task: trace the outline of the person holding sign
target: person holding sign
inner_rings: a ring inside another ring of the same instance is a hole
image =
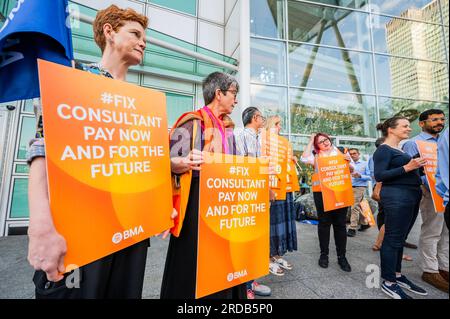
[[[141,298],[147,253],[149,243],[148,239],[81,267],[73,272],[65,274],[64,261],[66,250],[66,241],[56,230],[50,209],[47,180],[42,113],[40,101],[34,102],[37,121],[36,138],[30,142],[28,161],[30,165],[29,188],[30,221],[28,231],[29,239],[28,260],[36,271],[33,279],[36,289],[36,298],[65,298],[74,299],[87,298],[91,299],[104,298]],[[146,35],[145,30],[148,24],[148,18],[131,9],[121,9],[112,4],[108,9],[98,11],[93,25],[95,41],[101,49],[103,53],[100,63],[91,65],[77,64],[77,68],[95,74],[124,81],[130,66],[137,65],[141,63],[146,45]]]
[[[174,183],[174,204],[179,210],[179,214],[175,221],[175,226],[171,231],[172,235],[170,239],[166,260],[160,295],[161,299],[194,299],[196,295],[197,257],[199,214],[199,189],[201,164],[204,163],[204,151],[214,153],[236,154],[229,144],[223,120],[224,115],[231,114],[237,102],[237,97],[239,86],[235,78],[225,73],[213,72],[203,82],[203,95],[206,106],[195,112],[189,112],[182,115],[173,126],[170,136],[170,146],[171,166]],[[227,299],[246,299],[246,287],[245,283],[210,295],[204,298]]]
[[[382,284],[382,291],[392,298],[397,299],[412,299],[402,290],[402,287],[420,295],[427,295],[427,292],[410,281],[402,274],[403,245],[421,198],[421,181],[418,169],[426,164],[426,160],[421,158],[413,158],[399,148],[400,141],[407,139],[412,130],[408,119],[403,117],[392,117],[376,127],[386,138],[384,143],[378,147],[373,156],[374,162],[374,174],[377,182],[383,182],[380,194],[380,200],[385,216],[385,233],[380,255],[381,259],[381,276],[384,280]]]
[[[433,286],[445,292],[448,292],[449,248],[449,234],[448,229],[445,225],[443,210],[444,208],[438,194],[435,191],[434,175],[429,179],[426,172],[421,176],[422,182],[422,197],[420,203],[420,211],[422,219],[421,231],[419,239],[418,257],[419,265],[423,272],[422,279]],[[445,121],[445,116],[443,111],[438,109],[430,109],[421,113],[419,117],[419,122],[422,132],[404,144],[403,150],[412,157],[420,156],[435,162],[437,161],[437,143],[439,138],[439,134],[444,129]],[[426,150],[426,145],[430,145],[431,152]],[[443,209],[436,208],[439,204]],[[428,165],[424,169],[429,170]],[[417,217],[418,211],[415,213]]]
[[[254,157],[256,158],[261,157],[261,131],[264,127],[266,119],[256,107],[247,107],[242,114],[242,121],[245,128],[236,135],[237,145],[237,149],[241,156]],[[247,299],[255,299],[255,295],[262,296],[271,296],[271,288],[265,285],[260,284],[255,280],[247,282]]]
[[[263,140],[262,155],[271,157],[271,166],[274,167],[275,173],[270,177],[276,182],[271,184],[271,189],[276,195],[275,199],[271,201],[270,210],[270,260],[269,269],[270,273],[279,276],[283,276],[285,270],[291,270],[294,266],[282,257],[289,251],[290,252],[297,250],[297,237],[295,221],[293,210],[293,201],[292,192],[288,193],[286,190],[288,157],[288,141],[279,135],[282,128],[281,117],[277,115],[267,118],[265,129],[266,136]]]
[[[348,206],[328,211],[324,210],[324,200],[322,190],[318,174],[319,174],[318,159],[326,157],[337,156],[345,157],[345,159],[349,164],[351,161],[350,155],[341,153],[339,149],[333,145],[329,136],[324,133],[311,134],[310,140],[301,157],[301,161],[306,164],[313,165],[315,169],[315,173],[313,176],[313,183],[312,187],[314,199],[319,221],[318,228],[318,234],[320,245],[320,257],[318,262],[320,267],[327,268],[329,264],[329,252],[330,230],[332,224],[333,226],[335,242],[338,259],[338,264],[343,271],[350,272],[351,268],[346,257],[346,248],[347,240],[346,219]]]

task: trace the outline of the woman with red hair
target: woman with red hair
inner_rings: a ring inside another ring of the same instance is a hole
[[[331,138],[325,133],[312,134],[308,144],[304,152],[301,157],[301,162],[314,166],[315,170],[313,177],[313,183],[312,187],[314,199],[319,221],[318,228],[318,234],[321,251],[319,261],[319,266],[327,269],[329,261],[328,257],[329,251],[330,229],[333,224],[335,242],[338,259],[338,264],[343,271],[350,272],[351,268],[346,258],[346,245],[347,241],[346,226],[346,219],[348,207],[344,207],[334,210],[325,212],[318,174],[317,157],[326,157],[339,155],[344,156],[350,163],[351,159],[348,154],[343,154],[337,147],[333,145]]]

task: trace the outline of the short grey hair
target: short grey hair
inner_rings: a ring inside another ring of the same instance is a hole
[[[210,74],[204,79],[202,87],[203,87],[203,93],[205,105],[209,105],[214,99],[216,90],[219,89],[225,94],[228,89],[233,85],[235,85],[237,92],[239,89],[239,85],[236,79],[232,76],[228,74],[220,72],[215,72]]]

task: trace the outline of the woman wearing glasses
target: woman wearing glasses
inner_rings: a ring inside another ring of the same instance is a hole
[[[304,151],[301,157],[301,162],[314,166],[315,170],[313,177],[313,185],[312,187],[314,200],[317,211],[319,221],[318,228],[318,234],[320,245],[320,251],[319,266],[323,268],[327,268],[329,263],[329,252],[330,230],[332,224],[333,226],[335,242],[338,259],[338,264],[343,271],[350,272],[351,267],[346,258],[346,246],[347,242],[346,225],[346,219],[348,207],[343,207],[335,210],[324,212],[324,206],[320,184],[318,177],[317,157],[327,157],[340,155],[345,157],[350,163],[351,159],[347,153],[343,154],[337,147],[333,145],[329,135],[322,133],[312,134],[309,142]]]

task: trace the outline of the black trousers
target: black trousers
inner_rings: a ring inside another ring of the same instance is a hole
[[[45,272],[41,271],[36,271],[33,278],[35,289],[36,299],[138,299],[142,298],[142,291],[149,240],[147,239],[82,267],[77,271],[71,273],[65,274],[63,279],[56,283],[47,281]]]
[[[396,272],[401,273],[402,264],[403,248],[405,240],[415,220],[419,205],[421,200],[422,192],[419,186],[397,185],[383,185],[381,192],[381,202],[385,216],[385,234],[382,247],[380,251],[381,263],[381,278],[392,282],[396,282]]]
[[[324,206],[321,192],[314,192],[313,194],[319,220],[318,228],[318,232],[321,254],[324,255],[328,255],[329,253],[330,229],[332,224],[333,227],[336,250],[338,257],[345,256],[346,252],[347,237],[346,224],[346,219],[348,207],[338,209],[326,212],[324,212]]]

